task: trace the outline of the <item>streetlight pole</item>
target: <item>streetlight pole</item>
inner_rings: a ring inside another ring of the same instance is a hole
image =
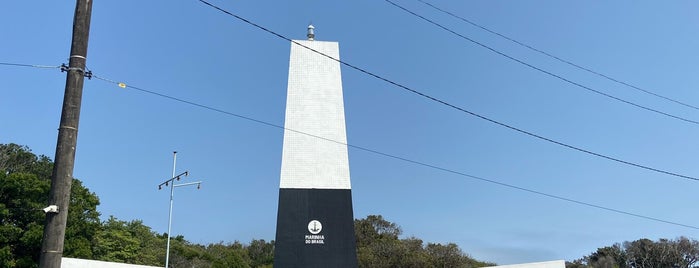
[[[172,178],[175,178],[176,166],[177,155],[177,151],[173,151],[173,166],[172,175],[170,183],[171,188],[170,195],[168,222],[167,240],[166,253],[166,259],[165,268],[168,268],[169,262],[169,258],[170,238],[171,230],[172,212],[174,197],[174,182],[172,182]],[[185,172],[185,176],[189,175],[187,174],[189,173]],[[177,179],[179,180],[179,176]],[[166,181],[166,185],[167,187],[167,183]]]
[[[174,188],[179,187],[193,185],[198,185],[197,189],[200,189],[200,185],[203,181],[190,182],[192,183],[175,184],[175,180],[179,181],[181,176],[188,176],[188,170],[178,175],[175,175],[176,165],[176,159],[177,153],[175,150],[173,153],[173,165],[172,178],[169,179],[158,185],[158,189],[161,190],[163,185],[170,186],[170,196],[169,215],[167,236],[166,257],[165,267],[168,268],[169,264],[170,242],[171,233],[172,213],[174,197]]]

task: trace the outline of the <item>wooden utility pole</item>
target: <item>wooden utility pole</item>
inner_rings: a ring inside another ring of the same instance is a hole
[[[73,174],[81,101],[84,81],[90,22],[92,7],[92,0],[77,0],[74,16],[72,41],[69,61],[69,65],[63,69],[67,74],[64,97],[58,135],[53,172],[51,178],[51,185],[49,197],[49,206],[56,205],[57,209],[47,210],[41,250],[39,268],[60,268],[63,254],[65,233]]]

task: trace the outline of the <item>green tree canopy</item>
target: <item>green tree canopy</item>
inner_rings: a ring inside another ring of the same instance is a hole
[[[672,240],[668,239],[660,239],[656,242],[649,239],[641,239],[601,248],[587,256],[566,264],[567,268],[640,268],[659,267],[682,268],[696,268],[699,260],[699,242],[695,240],[684,237],[680,237]]]
[[[38,156],[32,153],[27,147],[14,144],[0,144],[0,267],[37,267],[45,218],[42,208],[47,205],[50,186],[50,178],[54,163],[46,156]],[[86,258],[92,257],[92,238],[99,228],[99,214],[96,208],[99,203],[98,197],[83,186],[81,181],[74,179],[71,191],[64,252],[64,256]]]
[[[403,230],[395,223],[389,222],[379,215],[370,215],[363,219],[355,219],[355,230],[359,267],[376,268],[428,268],[432,267],[439,268],[448,267],[459,268],[482,267],[491,266],[495,264],[478,261],[469,257],[455,244],[451,243],[446,245],[429,243],[425,246],[422,240],[413,237],[400,239]]]
[[[53,163],[48,157],[35,155],[27,147],[14,144],[0,144],[0,267],[37,267],[45,218],[42,208],[47,205]],[[88,190],[80,180],[73,179],[65,238],[64,256],[68,257],[157,266],[164,266],[167,234],[158,234],[139,220],[124,221],[112,216],[100,222],[98,209],[99,197]],[[360,267],[399,267],[403,268],[482,267],[492,264],[477,261],[462,252],[456,244],[450,243],[445,245],[432,243],[424,244],[422,240],[414,237],[401,238],[402,230],[396,223],[389,222],[379,215],[371,215],[355,221],[355,236]],[[236,241],[232,243],[221,242],[204,245],[190,243],[182,235],[171,237],[170,267],[210,267],[271,268],[273,264],[274,242],[254,239],[246,245]],[[691,248],[692,243],[682,245]]]

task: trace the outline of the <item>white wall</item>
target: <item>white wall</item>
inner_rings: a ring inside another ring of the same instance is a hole
[[[61,267],[64,268],[155,268],[155,266],[149,266],[129,264],[107,262],[81,259],[67,258],[63,257],[62,260]],[[490,268],[565,268],[565,263],[562,259],[557,261],[542,262],[532,263],[510,265],[496,266]]]
[[[532,263],[518,264],[512,265],[494,266],[493,268],[497,267],[498,268],[565,268],[565,261],[561,260],[556,260],[558,261],[554,261],[542,262]]]
[[[108,262],[100,261],[88,260],[71,258],[67,258],[63,257],[61,261],[61,267],[64,268],[155,268],[155,266],[149,266],[129,264]]]

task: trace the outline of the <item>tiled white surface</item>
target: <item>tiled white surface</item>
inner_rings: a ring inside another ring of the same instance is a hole
[[[561,260],[560,260],[555,261],[541,262],[534,263],[516,264],[512,265],[494,266],[490,268],[565,268],[565,261]]]
[[[149,266],[130,264],[119,263],[89,260],[63,257],[61,260],[61,267],[64,268],[158,268],[155,266]]]
[[[346,137],[342,84],[339,62],[328,58],[296,44],[292,42],[289,69],[285,125],[280,185],[281,188],[351,189]],[[297,42],[339,60],[339,47],[337,42],[294,40]]]

